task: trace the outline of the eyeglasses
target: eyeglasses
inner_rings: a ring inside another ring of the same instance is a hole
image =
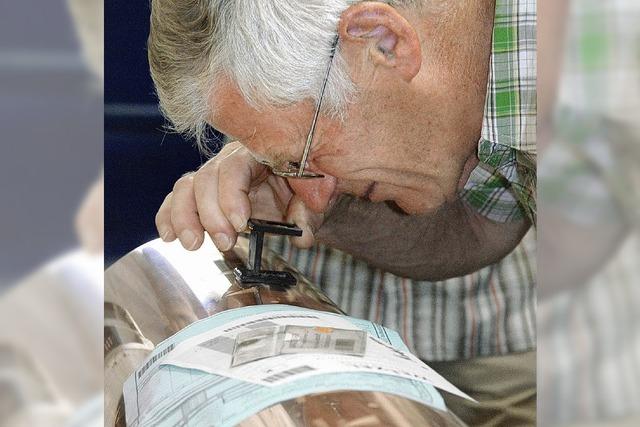
[[[329,61],[318,99],[310,128],[306,141],[302,157],[300,162],[287,162],[287,169],[281,170],[275,169],[265,162],[264,164],[270,167],[273,174],[277,176],[288,178],[308,179],[313,178],[321,178],[325,175],[307,171],[305,169],[310,150],[314,135],[315,129],[322,103],[331,68],[337,47],[339,38],[337,35],[333,42]]]

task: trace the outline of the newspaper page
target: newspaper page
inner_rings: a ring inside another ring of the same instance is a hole
[[[176,424],[230,426],[274,404],[307,394],[343,390],[379,391],[402,396],[445,411],[444,400],[433,386],[466,396],[410,353],[397,333],[374,323],[339,315],[284,305],[262,305],[229,310],[190,325],[158,346],[145,362],[125,383],[124,392],[127,426],[171,426]]]

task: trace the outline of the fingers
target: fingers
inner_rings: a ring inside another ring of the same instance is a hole
[[[173,193],[169,193],[165,198],[158,211],[155,218],[155,222],[158,233],[162,240],[166,242],[170,242],[176,239],[176,235],[173,229],[171,221],[171,204]]]
[[[251,209],[248,193],[252,179],[251,162],[258,164],[239,143],[230,143],[222,149],[220,153],[202,166],[198,171],[183,177],[176,182],[172,193],[166,197],[156,216],[156,225],[163,240],[170,241],[178,237],[185,248],[192,250],[199,248],[203,240],[203,232],[207,231],[220,251],[231,250],[237,239],[237,230],[243,229],[251,213]],[[225,178],[222,183],[220,177],[224,175]],[[228,195],[221,199],[220,194]]]
[[[205,231],[209,234],[220,251],[230,250],[236,243],[238,232],[245,230],[249,218],[254,215],[262,219],[283,220],[292,199],[292,191],[285,179],[271,175],[267,167],[257,162],[248,150],[239,143],[235,142],[226,145],[217,156],[207,162],[196,172],[183,177],[175,183],[173,192],[166,197],[156,216],[156,226],[161,237],[166,241],[172,241],[177,237],[185,248],[193,250],[201,246]],[[308,227],[305,238],[313,242],[312,232]],[[303,224],[313,224],[308,218]]]
[[[201,224],[211,237],[214,243],[219,250],[224,251],[230,250],[236,242],[237,234],[234,228],[222,211],[218,202],[219,194],[219,168],[217,163],[210,161],[199,170],[195,178],[194,185],[194,193],[200,217]]]
[[[254,189],[248,194],[251,201],[251,216],[255,218],[281,222],[285,220],[288,205],[292,194],[285,181],[281,178],[274,176],[270,176],[265,183]]]
[[[219,163],[218,170],[218,200],[221,211],[228,220],[235,231],[243,231],[246,227],[247,222],[252,213],[251,202],[249,196],[252,187],[260,183],[253,174],[264,168],[256,162],[246,149],[239,148],[234,150],[223,158]]]
[[[175,183],[171,200],[171,209],[170,213],[171,223],[174,231],[184,248],[190,250],[194,250],[200,247],[204,238],[203,234],[204,230],[200,221],[194,191],[194,174],[189,174],[181,178]]]
[[[289,204],[287,214],[287,221],[295,223],[303,231],[303,235],[299,237],[292,237],[291,241],[293,245],[299,248],[308,248],[314,245],[315,241],[315,234],[322,224],[324,220],[324,214],[314,212],[308,208],[300,198],[294,195]]]

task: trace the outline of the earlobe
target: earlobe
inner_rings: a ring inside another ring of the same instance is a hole
[[[422,54],[418,36],[412,25],[392,7],[384,3],[372,2],[362,2],[351,6],[342,14],[339,26],[340,39],[342,44],[352,44],[362,49],[368,50],[367,55],[374,64],[384,66],[399,72],[402,78],[407,81],[412,80],[421,68]]]

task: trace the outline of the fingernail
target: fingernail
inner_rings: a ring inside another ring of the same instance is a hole
[[[185,230],[180,233],[180,237],[179,238],[183,246],[184,247],[188,250],[194,250],[198,243],[198,239],[197,237],[192,231],[188,230]]]
[[[223,233],[218,233],[213,236],[213,238],[214,242],[217,248],[222,251],[226,251],[230,249],[231,249],[232,244],[231,240],[228,235],[227,235]]]
[[[167,242],[168,237],[171,231],[170,229],[164,229],[164,230],[159,231],[160,237],[163,241]]]
[[[243,231],[246,227],[247,221],[239,215],[237,214],[231,214],[230,216],[230,220],[235,230],[239,232]]]

